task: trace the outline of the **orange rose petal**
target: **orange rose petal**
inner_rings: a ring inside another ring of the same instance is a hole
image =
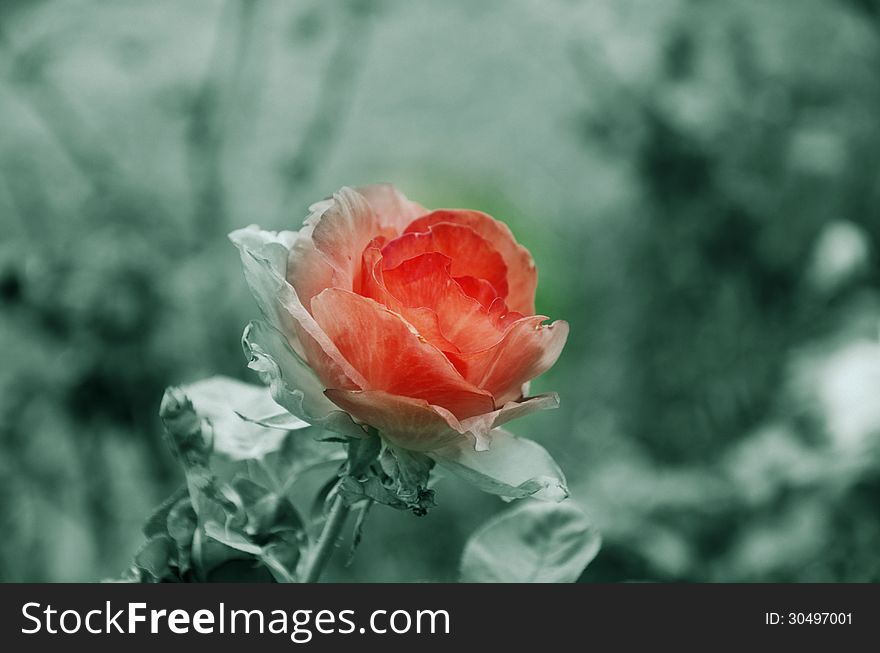
[[[454,278],[465,294],[479,301],[487,310],[498,297],[497,293],[494,288],[488,281],[470,276],[460,276]]]
[[[451,258],[451,276],[469,276],[484,279],[491,284],[498,296],[506,297],[508,292],[507,267],[503,259],[491,243],[466,226],[447,223],[439,223],[430,227],[426,232],[415,233],[411,232],[389,242],[382,250],[385,270],[396,267],[406,260],[425,253],[438,252]]]
[[[300,242],[297,234],[265,232],[252,226],[232,233],[230,237],[240,250],[246,281],[263,313],[275,327],[285,332],[292,347],[307,359],[325,384],[331,384],[335,387],[359,388],[363,380],[338,351],[311,315],[296,291],[285,278],[289,250],[294,242]]]
[[[482,237],[475,231],[467,226],[441,222],[430,227],[430,232],[438,251],[452,257],[451,275],[456,276],[470,276],[488,281],[501,298],[508,295],[507,267],[503,259],[491,242]]]
[[[507,268],[507,284],[508,288],[505,300],[510,309],[529,316],[535,313],[534,299],[537,282],[537,268],[528,250],[517,243],[510,229],[503,223],[482,212],[469,210],[440,209],[418,218],[408,225],[404,233],[427,232],[432,225],[440,223],[448,223],[467,226],[493,245],[504,261]]]
[[[349,188],[343,188],[333,196],[332,202],[319,204],[320,209],[308,218],[299,238],[310,238],[314,245],[314,249],[320,252],[336,273],[332,286],[351,290],[358,287],[361,270],[361,253],[380,230],[379,222],[369,203],[362,195]],[[317,267],[317,262],[312,255],[302,268],[292,249],[294,269],[288,269],[288,278],[297,283],[303,283]]]
[[[483,351],[448,355],[465,378],[476,386],[492,393],[498,406],[519,398],[523,383],[538,376],[549,369],[559,357],[568,335],[569,327],[565,321],[557,321],[550,325],[540,325],[546,318],[542,316],[531,316],[520,320],[509,328],[502,339],[495,345]]]
[[[420,216],[425,214],[429,211],[419,204],[408,199],[391,184],[377,184],[354,189],[365,198],[372,208],[378,220],[383,231],[389,231],[391,238],[400,235],[409,223]]]
[[[442,254],[433,252],[407,259],[395,268],[383,270],[384,286],[390,294],[406,308],[415,309],[422,307],[430,309],[436,314],[442,334],[462,352],[482,350],[498,342],[503,333],[478,301],[465,294],[461,287],[450,275],[450,259]]]
[[[359,388],[358,383],[349,377],[353,376],[343,366],[333,359],[316,339],[309,334],[301,324],[295,323],[293,327],[297,339],[303,351],[305,359],[325,386],[352,389]]]
[[[457,418],[461,419],[495,410],[491,394],[464,380],[444,354],[413,331],[400,315],[372,300],[341,289],[331,288],[325,290],[312,300],[312,309],[315,319],[345,358],[368,381],[365,390],[383,390],[392,394],[424,399],[450,410]]]
[[[478,451],[491,448],[491,430],[520,417],[539,411],[558,408],[559,397],[554,393],[531,397],[518,402],[510,402],[495,411],[460,421],[448,411],[438,406],[434,406],[423,400],[399,396],[380,391],[352,391],[328,388],[324,393],[332,402],[360,421],[377,429],[393,443],[408,449],[422,451],[434,451],[453,443],[460,444],[462,438],[469,434],[474,438],[474,446]]]
[[[373,299],[383,304],[394,307],[388,302],[394,302],[394,298],[390,295],[384,285],[381,249],[387,241],[381,237],[372,240],[363,252],[361,261],[362,267],[360,288],[355,290],[359,294]]]
[[[415,328],[417,332],[431,344],[443,352],[460,353],[460,349],[457,345],[446,337],[440,323],[440,319],[436,311],[430,308],[423,307],[411,308],[402,307],[400,311],[401,316]]]
[[[307,237],[300,237],[294,242],[289,251],[286,272],[286,279],[295,290],[303,305],[308,309],[310,305],[311,298],[325,288],[333,286],[340,282],[340,274],[334,269],[326,258],[317,250],[313,241]]]
[[[440,407],[431,405],[425,400],[394,395],[383,391],[350,391],[334,389],[328,389],[324,393],[332,402],[357,419],[377,429],[394,444],[410,450],[429,451],[441,448],[463,437],[460,423],[450,412]]]
[[[381,254],[378,248],[371,246],[364,251],[361,294],[375,300],[403,316],[416,330],[423,337],[430,343],[442,351],[459,352],[459,347],[446,338],[441,329],[437,312],[432,308],[422,306],[408,307],[388,291],[384,279],[384,274],[381,264]]]
[[[499,298],[492,302],[488,312],[490,319],[498,329],[505,331],[516,322],[527,316],[515,311],[510,311],[504,301]]]

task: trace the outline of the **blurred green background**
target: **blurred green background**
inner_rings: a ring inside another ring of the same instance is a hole
[[[239,345],[242,327],[257,314],[225,233],[252,222],[271,229],[297,229],[309,204],[341,186],[389,180],[423,205],[480,208],[508,222],[539,264],[538,311],[571,322],[571,337],[558,365],[532,388],[561,392],[562,408],[516,422],[512,430],[543,442],[562,464],[577,501],[592,515],[604,536],[604,546],[583,581],[880,581],[880,122],[880,1],[876,0],[551,0],[343,1],[1,1],[0,15],[0,581],[76,581],[115,576],[131,562],[145,517],[183,478],[162,442],[157,410],[163,387],[221,373],[252,381]],[[464,538],[504,504],[457,483],[438,486],[439,507],[425,518],[375,508],[353,566],[331,568],[328,580],[452,580]]]

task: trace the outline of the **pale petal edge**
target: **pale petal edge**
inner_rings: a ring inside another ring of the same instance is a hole
[[[442,407],[430,404],[425,400],[395,395],[382,391],[356,391],[329,389],[324,393],[335,404],[352,415],[357,420],[377,429],[384,437],[397,446],[415,451],[432,451],[451,445],[469,448],[475,451],[484,451],[490,448],[493,437],[492,430],[515,419],[540,410],[556,409],[559,404],[558,394],[551,393],[528,398],[519,402],[510,402],[499,409],[485,414],[459,421],[452,413]]]
[[[289,345],[282,334],[268,324],[260,322],[251,322],[245,329],[242,338],[243,349],[249,360],[248,367],[257,372],[264,384],[268,385],[274,401],[295,416],[310,424],[316,424],[340,434],[352,437],[364,436],[364,429],[353,421],[349,415],[332,404],[323,394],[323,389],[311,369],[297,355]]]

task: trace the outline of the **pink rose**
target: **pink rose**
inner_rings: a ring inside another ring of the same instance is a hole
[[[353,189],[343,188],[331,198],[314,205],[300,232],[264,232],[253,226],[230,235],[241,251],[248,282],[269,323],[251,323],[243,339],[253,367],[270,383],[274,399],[296,417],[348,435],[363,435],[363,426],[372,427],[400,448],[431,452],[471,436],[478,451],[488,446],[492,429],[527,413],[559,404],[555,394],[526,398],[529,381],[549,369],[559,357],[569,331],[562,320],[544,326],[545,316],[535,315],[534,298],[538,272],[530,255],[504,224],[477,210],[428,210],[404,197],[389,184]]]

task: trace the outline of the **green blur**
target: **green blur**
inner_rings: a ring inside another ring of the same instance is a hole
[[[880,581],[880,0],[547,0],[350,1],[2,1],[0,11],[0,581],[80,581],[115,577],[130,564],[147,514],[183,481],[165,445],[157,412],[164,388],[221,373],[256,383],[239,346],[243,326],[257,315],[226,232],[254,222],[267,229],[296,229],[312,203],[344,185],[389,181],[425,206],[480,208],[507,222],[538,261],[538,312],[571,323],[569,343],[555,369],[533,383],[533,392],[559,391],[562,407],[515,422],[510,429],[543,443],[565,470],[575,500],[593,517],[604,544],[581,581]],[[375,507],[352,565],[340,553],[325,578],[340,581],[454,580],[464,539],[505,504],[451,480],[437,485],[437,508],[424,518]]]

